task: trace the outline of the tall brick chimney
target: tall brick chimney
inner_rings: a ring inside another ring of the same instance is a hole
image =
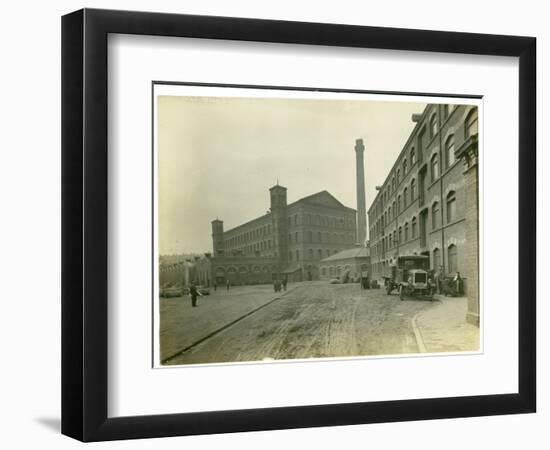
[[[356,176],[357,198],[357,229],[356,233],[357,241],[361,246],[365,245],[366,239],[366,211],[365,188],[364,161],[364,157],[363,157],[365,148],[362,139],[357,139],[355,144],[356,160]]]

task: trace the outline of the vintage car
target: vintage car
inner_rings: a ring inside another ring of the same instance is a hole
[[[170,286],[168,287],[162,287],[160,290],[160,297],[166,298],[175,297],[180,297],[184,294],[181,288],[176,286]]]
[[[197,286],[197,288],[198,292],[202,295],[210,295],[210,289],[204,286]]]
[[[407,297],[424,297],[433,301],[433,286],[429,277],[429,257],[421,255],[409,255],[407,256],[401,256],[397,257],[394,264],[389,266],[389,273],[384,278],[386,291],[389,296],[393,291],[397,290],[402,301]]]

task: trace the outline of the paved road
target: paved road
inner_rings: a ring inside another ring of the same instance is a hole
[[[168,362],[176,364],[254,361],[268,359],[300,359],[314,357],[331,357],[417,353],[418,349],[411,325],[411,319],[418,312],[434,306],[430,302],[417,300],[400,301],[397,295],[387,296],[382,289],[377,290],[361,291],[357,284],[343,285],[330,285],[321,281],[297,287],[284,296],[225,330]]]

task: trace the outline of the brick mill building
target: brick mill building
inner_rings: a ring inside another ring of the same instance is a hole
[[[478,272],[479,268],[478,235],[478,178],[477,165],[478,143],[478,108],[470,105],[445,105],[429,104],[421,114],[412,116],[416,124],[383,184],[377,188],[378,192],[368,211],[371,265],[372,277],[380,279],[398,255],[429,255],[431,268],[435,270],[442,266],[446,275],[453,275],[458,271],[465,280],[465,288],[469,303],[468,320],[472,323],[479,323],[479,313]]]
[[[285,277],[291,281],[319,280],[319,261],[344,249],[354,247],[356,240],[356,211],[344,205],[327,191],[322,191],[291,203],[287,205],[287,188],[277,185],[270,189],[270,207],[268,213],[224,232],[223,221],[217,219],[212,222],[213,256],[210,258],[212,278],[219,285],[228,281],[232,284],[254,284],[270,282],[274,279]]]

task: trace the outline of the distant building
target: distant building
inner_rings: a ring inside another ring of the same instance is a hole
[[[417,254],[429,256],[431,268],[435,270],[442,266],[445,275],[454,275],[458,271],[465,280],[465,287],[469,302],[468,321],[479,324],[479,305],[478,280],[479,262],[478,239],[478,181],[477,164],[478,142],[478,108],[470,105],[429,104],[421,114],[412,115],[416,125],[378,192],[368,211],[372,277],[376,279],[384,275],[397,256]]]
[[[320,263],[320,280],[328,280],[336,278],[343,280],[347,278],[354,281],[358,281],[362,275],[370,271],[370,253],[368,247],[358,246],[354,248],[344,250],[321,260]]]
[[[214,255],[211,261],[212,278],[220,285],[228,281],[233,284],[251,284],[269,282],[276,278],[284,277],[292,281],[319,280],[319,263],[322,259],[339,252],[343,249],[353,247],[356,241],[356,210],[345,206],[327,191],[319,192],[287,205],[287,188],[277,185],[270,189],[270,211],[264,215],[224,232],[222,220],[217,219],[212,222],[212,234]]]

